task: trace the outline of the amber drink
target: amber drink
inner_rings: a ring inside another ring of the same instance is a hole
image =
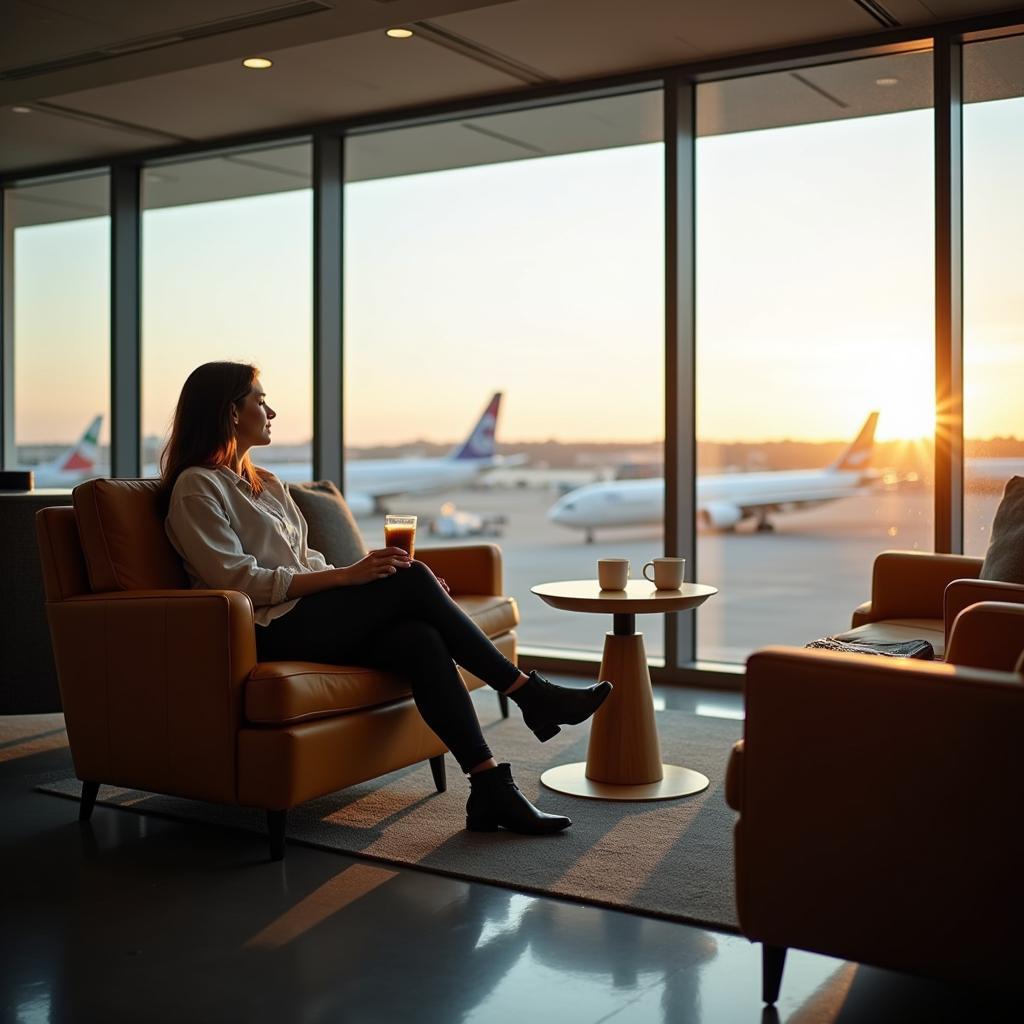
[[[413,515],[386,515],[385,519],[384,532],[385,546],[401,548],[407,552],[411,560],[414,556],[417,517]]]

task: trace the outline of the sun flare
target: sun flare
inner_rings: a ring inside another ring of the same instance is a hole
[[[895,380],[875,399],[875,406],[880,412],[877,435],[879,440],[915,440],[933,437],[935,428],[935,409],[932,388],[908,387],[903,380]]]

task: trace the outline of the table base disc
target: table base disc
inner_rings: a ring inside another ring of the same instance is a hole
[[[684,767],[663,764],[663,779],[657,782],[635,785],[623,785],[606,783],[592,780],[586,777],[586,761],[558,766],[542,773],[541,782],[549,789],[576,796],[595,799],[615,800],[652,801],[693,795],[707,789],[710,780],[704,775]]]

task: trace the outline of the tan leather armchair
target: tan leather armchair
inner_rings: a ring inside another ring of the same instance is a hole
[[[96,480],[75,488],[72,507],[49,507],[37,513],[37,530],[57,672],[75,773],[84,782],[80,818],[89,819],[100,783],[266,810],[272,858],[283,858],[287,810],[308,800],[428,759],[438,791],[445,790],[444,744],[421,719],[404,678],[360,667],[297,662],[257,663],[252,607],[248,597],[235,591],[191,590],[179,559],[166,538],[157,505],[155,480]],[[447,580],[453,595],[509,659],[516,660],[517,604],[502,594],[501,553],[493,544],[418,550],[417,555]],[[485,684],[463,672],[469,690]]]
[[[764,1000],[772,1004],[778,996],[787,946],[894,969],[977,982],[991,981],[1024,954],[1020,917],[1024,909],[1024,832],[1018,820],[1024,796],[1024,606],[984,601],[959,612],[952,626],[946,664],[778,647],[757,651],[747,662],[745,738],[735,746],[728,769],[725,797],[739,815],[735,830],[737,905],[742,932],[763,945]]]
[[[837,635],[837,639],[853,641],[860,639],[888,642],[925,639],[932,643],[938,658],[942,658],[950,636],[952,625],[959,612],[970,605],[983,601],[1024,603],[1024,585],[977,580],[983,560],[969,556],[903,551],[886,551],[876,557],[873,568],[870,600],[859,606],[853,613],[851,630]]]

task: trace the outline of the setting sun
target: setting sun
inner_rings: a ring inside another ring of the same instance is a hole
[[[933,395],[930,385],[926,388],[908,388],[903,380],[893,377],[879,392],[873,404],[880,412],[877,435],[879,440],[915,440],[933,437],[935,420]]]

